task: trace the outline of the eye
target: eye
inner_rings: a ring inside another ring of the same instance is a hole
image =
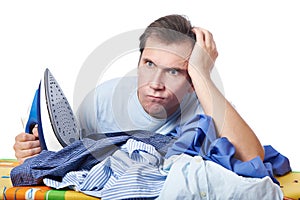
[[[151,61],[146,61],[146,66],[150,68],[154,67],[154,63]]]
[[[179,71],[176,69],[169,69],[169,74],[174,75],[175,76],[179,74]]]

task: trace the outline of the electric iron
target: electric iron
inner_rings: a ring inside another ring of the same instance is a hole
[[[39,84],[39,86],[35,93],[33,101],[31,107],[28,120],[26,124],[25,131],[27,133],[32,133],[32,130],[37,123],[38,129],[40,143],[42,150],[57,151],[79,139],[80,139],[80,129],[78,123],[69,103],[62,90],[54,77],[51,73],[47,67],[44,74],[44,75]]]

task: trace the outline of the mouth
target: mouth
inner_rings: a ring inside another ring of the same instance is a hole
[[[159,103],[160,102],[164,101],[166,99],[163,97],[159,96],[147,95],[147,97],[150,101]]]

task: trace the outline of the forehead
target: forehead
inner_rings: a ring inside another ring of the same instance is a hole
[[[174,62],[181,62],[179,63],[186,61],[189,57],[191,53],[192,49],[192,45],[191,42],[187,41],[178,42],[174,43],[167,43],[158,39],[154,38],[148,38],[146,42],[145,47],[143,51],[142,57],[145,57],[149,59],[154,59],[154,61],[162,61],[167,62],[165,61]]]
[[[173,42],[173,43],[168,42],[168,43],[160,39],[153,37],[149,37],[146,42],[145,44],[145,48],[143,49],[153,49],[167,52],[172,53],[180,57],[185,58],[189,56],[191,52],[193,44],[188,40],[185,40],[177,42]]]

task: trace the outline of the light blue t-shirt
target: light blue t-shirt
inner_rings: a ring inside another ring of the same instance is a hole
[[[78,110],[77,114],[83,133],[100,133],[117,132],[135,130],[145,130],[159,133],[166,134],[173,130],[177,126],[186,122],[198,114],[204,113],[195,93],[188,93],[184,98],[176,112],[174,113],[166,119],[161,119],[155,118],[146,113],[138,99],[137,92],[137,77],[130,76],[132,77],[125,77],[113,79],[103,83],[90,92],[84,100]]]

